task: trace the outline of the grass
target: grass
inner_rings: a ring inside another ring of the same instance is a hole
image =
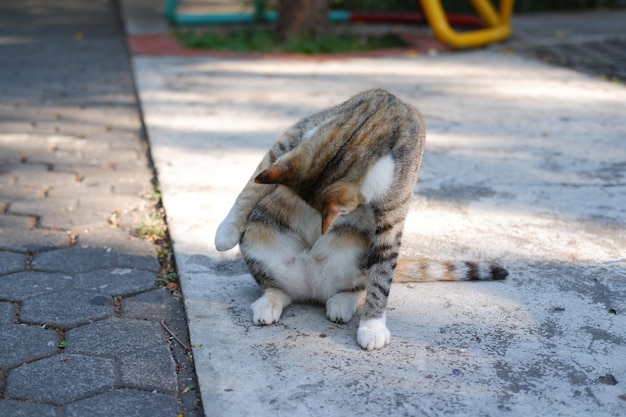
[[[161,194],[157,185],[154,185],[152,193],[149,197],[153,204],[149,213],[142,224],[135,231],[137,237],[152,242],[155,246],[156,253],[159,264],[159,272],[156,279],[156,284],[158,288],[166,287],[175,297],[180,297],[179,282],[179,277],[176,271],[174,255],[171,241],[166,221],[164,208],[162,207]]]
[[[178,30],[174,33],[177,40],[183,45],[190,48],[218,50],[251,53],[293,53],[309,55],[369,51],[379,49],[403,47],[407,45],[400,38],[393,34],[376,35],[345,34],[333,33],[314,39],[291,38],[284,42],[276,41],[271,30],[262,26],[250,26],[227,31],[208,30],[202,31],[190,29]]]
[[[160,209],[156,209],[151,213],[147,216],[146,220],[143,225],[139,226],[137,230],[137,234],[140,238],[153,241],[154,242],[164,239],[166,235],[167,228],[164,221],[164,213],[162,208]]]

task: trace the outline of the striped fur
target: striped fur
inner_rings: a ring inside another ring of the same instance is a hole
[[[336,322],[348,322],[358,309],[362,310],[357,339],[364,349],[379,349],[389,342],[385,311],[394,272],[397,266],[396,282],[428,280],[459,280],[488,278],[478,264],[440,263],[398,259],[404,222],[411,202],[424,147],[425,132],[422,119],[417,110],[385,91],[378,89],[363,92],[341,104],[303,119],[284,133],[268,152],[216,233],[217,250],[227,250],[239,243],[242,254],[252,275],[265,292],[252,306],[254,324],[269,324],[278,321],[283,308],[293,301],[315,301],[325,303],[328,318]],[[505,278],[507,272],[495,266],[486,268],[491,279]]]
[[[500,280],[505,279],[508,275],[508,271],[496,263],[466,262],[461,262],[441,261],[425,259],[414,259],[400,258],[396,270],[393,282],[400,283],[438,281],[465,281],[488,280]]]

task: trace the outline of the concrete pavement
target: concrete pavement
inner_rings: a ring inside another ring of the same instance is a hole
[[[571,34],[585,34],[587,41],[621,37],[624,12],[540,16],[542,36],[533,17],[515,20],[516,37],[510,43],[477,51],[432,56],[304,61],[134,56],[133,62],[144,118],[158,173],[182,282],[197,372],[206,414],[226,416],[339,415],[398,415],[621,416],[626,412],[626,325],[624,300],[626,296],[626,184],[624,180],[626,92],[624,86],[527,58],[530,44],[558,47]],[[427,125],[427,148],[404,239],[404,254],[443,259],[498,259],[512,272],[506,282],[397,285],[391,291],[388,319],[393,343],[379,352],[363,352],[355,342],[356,320],[344,326],[328,322],[321,307],[295,304],[286,309],[279,325],[263,327],[253,326],[249,306],[260,294],[235,250],[225,254],[216,252],[212,242],[216,228],[261,157],[280,132],[304,116],[371,87],[384,87],[421,109]]]

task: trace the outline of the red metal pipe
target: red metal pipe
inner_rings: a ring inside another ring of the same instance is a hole
[[[359,23],[385,23],[408,24],[421,24],[426,23],[426,19],[422,13],[406,12],[350,12],[350,22]],[[484,24],[481,18],[477,16],[454,14],[447,14],[448,21],[452,26],[471,27],[483,27]]]

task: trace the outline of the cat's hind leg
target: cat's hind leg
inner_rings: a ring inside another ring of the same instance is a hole
[[[364,302],[365,294],[365,290],[358,290],[354,291],[347,291],[338,293],[329,299],[326,303],[326,314],[328,319],[337,323],[348,323]]]
[[[261,287],[265,288],[263,295],[251,305],[254,325],[266,325],[278,322],[285,307],[291,304],[294,294],[289,282],[290,274],[297,276],[303,274],[298,269],[295,260],[299,251],[303,250],[294,240],[293,245],[269,245],[262,247],[251,248],[244,236],[243,252],[250,272]]]
[[[299,264],[296,260],[302,252],[306,250],[306,244],[293,232],[286,230],[277,230],[270,224],[258,222],[249,224],[241,240],[240,248],[250,272],[259,285],[264,289],[264,294],[251,305],[254,325],[265,325],[278,322],[284,308],[290,304],[294,298],[298,298],[299,294],[294,287],[293,282],[298,282],[303,274]]]
[[[311,278],[312,286],[318,295],[317,299],[326,304],[326,315],[329,320],[338,323],[345,323],[349,322],[365,300],[365,286],[363,269],[368,241],[368,231],[364,229],[361,210],[356,215],[340,219],[334,227],[317,241],[308,255],[313,273]]]

